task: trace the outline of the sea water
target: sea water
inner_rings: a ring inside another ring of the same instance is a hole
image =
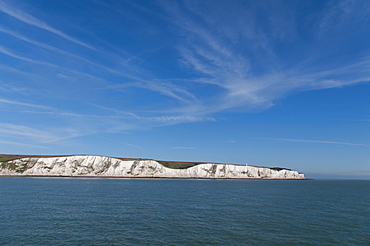
[[[0,177],[0,245],[370,245],[370,181],[283,180],[212,180],[156,179],[88,179],[66,178],[30,178]]]

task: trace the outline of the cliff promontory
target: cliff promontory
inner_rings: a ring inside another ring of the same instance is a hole
[[[158,161],[147,159],[130,159],[88,155],[58,156],[22,156],[0,155],[0,176],[45,176],[78,177],[112,177],[131,178],[135,177],[140,178],[206,178],[229,179],[305,179],[304,174],[284,168],[272,168],[230,164],[202,163],[176,162],[170,162]]]

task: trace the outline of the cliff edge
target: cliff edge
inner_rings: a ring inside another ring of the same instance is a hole
[[[195,163],[188,163],[185,167],[180,165],[176,168],[170,168],[169,162],[164,162],[146,159],[132,159],[116,158],[101,156],[86,155],[72,156],[33,156],[29,157],[19,156],[19,158],[8,155],[6,159],[4,154],[0,160],[0,176],[50,176],[73,177],[97,177],[146,178],[206,178],[229,179],[305,179],[304,174],[284,168],[272,168],[230,164],[203,163],[199,164]]]

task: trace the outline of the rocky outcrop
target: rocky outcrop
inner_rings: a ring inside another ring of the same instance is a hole
[[[244,165],[207,163],[203,164],[199,164],[185,169],[176,169],[168,168],[153,160],[122,160],[115,158],[100,156],[65,156],[61,157],[30,157],[13,160],[5,162],[0,162],[0,176],[46,176],[91,177],[115,177],[130,178],[134,177],[143,178],[206,178],[229,179],[305,179],[304,174],[293,171],[287,169],[259,167]]]

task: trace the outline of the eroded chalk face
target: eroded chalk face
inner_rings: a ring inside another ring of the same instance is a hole
[[[172,161],[173,166],[178,168],[171,168],[171,164],[162,165],[161,162],[148,159],[132,159],[116,158],[101,156],[94,156],[82,155],[80,156],[42,157],[29,157],[1,162],[0,167],[0,175],[39,176],[99,177],[127,177],[180,178],[202,178],[235,179],[305,179],[304,174],[289,169],[260,167],[245,165],[206,163],[193,163],[187,164],[188,168],[181,168],[185,165],[177,165]]]

